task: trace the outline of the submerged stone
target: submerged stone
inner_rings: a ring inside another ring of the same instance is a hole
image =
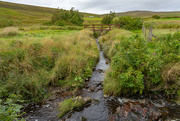
[[[129,120],[133,119],[137,121],[146,120],[160,120],[162,118],[162,114],[161,110],[151,103],[150,102],[147,104],[141,103],[137,101],[138,102],[133,102],[129,101],[125,103],[124,102],[123,106],[121,106],[117,107],[116,112],[116,113],[119,117],[120,119]]]

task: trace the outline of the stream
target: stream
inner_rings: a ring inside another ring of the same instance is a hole
[[[90,79],[86,84],[85,88],[84,88],[77,93],[77,96],[80,96],[84,98],[89,97],[93,100],[85,106],[83,110],[75,111],[71,111],[64,116],[60,120],[57,116],[58,111],[57,108],[60,102],[73,96],[69,92],[64,92],[64,97],[58,95],[61,89],[57,88],[53,96],[45,102],[37,104],[28,104],[24,110],[27,113],[22,116],[28,121],[85,121],[130,121],[128,120],[135,121],[146,121],[153,120],[162,121],[164,120],[169,121],[173,120],[174,121],[180,121],[180,105],[171,102],[164,99],[161,95],[156,99],[152,99],[143,97],[142,99],[138,99],[134,98],[130,99],[122,97],[109,97],[103,94],[103,84],[105,72],[109,67],[109,60],[105,57],[103,52],[100,48],[99,42],[97,38],[97,44],[99,51],[100,55],[100,59],[95,68]]]

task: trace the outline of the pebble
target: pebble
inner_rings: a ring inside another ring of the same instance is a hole
[[[49,104],[44,107],[48,108],[50,105]]]
[[[106,98],[110,97],[109,96],[105,94],[104,97]]]

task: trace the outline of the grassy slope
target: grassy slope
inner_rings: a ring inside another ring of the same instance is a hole
[[[19,21],[19,23],[28,24],[41,24],[44,22],[45,22],[49,21],[52,15],[55,10],[54,8],[41,7],[37,6],[27,5],[13,3],[5,2],[0,1],[0,19],[4,18],[11,19],[16,20],[14,21]],[[160,12],[142,11],[128,11],[130,12],[116,13],[117,18],[118,17],[121,16],[125,16],[142,17],[150,17],[153,15],[159,15],[163,17],[172,16],[180,16],[180,12]],[[85,17],[85,22],[83,23],[87,24],[100,23],[101,20],[104,15],[99,15],[88,13],[83,13]],[[96,18],[88,18],[88,16],[93,16]],[[178,21],[180,19],[175,19],[175,21]],[[170,21],[168,20],[162,20],[165,21]]]
[[[176,16],[180,16],[180,12],[158,12],[144,11],[127,11],[129,12],[116,13],[116,16],[126,16],[141,17],[150,17],[154,15],[158,15],[164,17]]]
[[[55,8],[40,7],[38,6],[26,5],[13,3],[5,2],[0,1],[0,19],[4,18],[11,19],[16,20],[14,21],[19,21],[20,23],[27,24],[41,24],[50,20],[53,13],[54,13],[55,9]],[[96,16],[97,18],[97,15],[88,13],[83,13],[84,16]]]
[[[46,21],[49,21],[51,17],[51,16],[55,9],[51,8],[40,7],[27,5],[13,3],[5,2],[0,1],[0,18],[4,18],[16,20],[16,21],[20,21],[20,22],[25,24],[34,23],[42,23]]]

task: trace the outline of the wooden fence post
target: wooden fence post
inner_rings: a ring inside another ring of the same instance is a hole
[[[144,26],[142,26],[142,31],[144,36],[146,37],[146,27]]]
[[[153,27],[151,27],[153,26],[149,27],[149,35],[148,40],[149,42],[153,40],[152,39],[153,34],[152,33]]]
[[[142,24],[142,30],[143,36],[145,33],[144,32],[145,28]]]
[[[109,30],[111,30],[111,24],[109,24]]]
[[[103,30],[103,24],[101,24],[101,33]]]
[[[93,23],[93,31],[95,31],[95,25]]]

